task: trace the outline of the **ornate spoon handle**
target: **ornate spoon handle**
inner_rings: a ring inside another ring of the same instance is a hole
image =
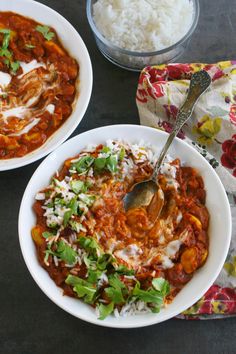
[[[199,98],[206,90],[211,84],[211,79],[209,75],[206,71],[202,70],[193,74],[191,78],[188,94],[184,103],[180,109],[177,115],[175,125],[166,142],[161,152],[157,162],[154,168],[154,171],[152,177],[152,181],[156,182],[160,167],[173,140],[175,138],[182,127],[191,116],[195,105]]]

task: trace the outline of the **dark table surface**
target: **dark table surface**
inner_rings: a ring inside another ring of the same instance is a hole
[[[0,354],[12,353],[23,354],[47,354],[52,353],[63,354],[80,353],[95,354],[99,353],[108,354],[128,353],[147,354],[158,353],[195,354],[199,353],[216,354],[236,353],[236,318],[218,320],[198,321],[172,320],[156,325],[142,329],[124,330],[110,329],[96,326],[86,323],[68,314],[51,302],[42,292],[33,280],[28,271],[22,257],[18,241],[17,224],[18,212],[22,195],[30,177],[41,161],[39,161],[23,168],[7,172],[0,172],[0,230],[1,234],[0,267]],[[92,60],[94,75],[94,83],[92,97],[87,111],[81,123],[73,135],[97,127],[111,124],[128,123],[138,124],[139,120],[134,98],[139,74],[122,70],[105,60],[98,51],[86,19],[85,10],[85,0],[42,0],[42,2],[56,10],[72,23],[74,27],[78,30],[86,44]],[[202,61],[209,62],[236,58],[236,42],[235,38],[236,28],[236,0],[200,0],[201,10],[200,20],[189,47],[179,61],[184,62]]]

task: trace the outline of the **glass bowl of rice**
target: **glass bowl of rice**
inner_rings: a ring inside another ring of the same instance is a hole
[[[94,35],[98,48],[105,57],[113,63],[123,68],[134,71],[140,71],[146,66],[161,64],[175,61],[185,50],[197,25],[199,16],[199,0],[87,0],[87,18]]]

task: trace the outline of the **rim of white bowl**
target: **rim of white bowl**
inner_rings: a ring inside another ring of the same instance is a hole
[[[86,81],[82,83],[83,87],[82,94],[75,98],[73,109],[71,114],[58,130],[55,131],[46,141],[43,145],[22,157],[9,159],[0,159],[0,171],[10,170],[19,168],[32,163],[44,157],[53,151],[67,139],[72,134],[83,118],[86,112],[91,97],[93,84],[93,73],[91,61],[87,48],[82,38],[79,33],[70,22],[55,10],[46,5],[33,0],[20,0],[23,7],[23,3],[33,4],[37,12],[37,7],[45,10],[45,13],[50,13],[64,23],[67,28],[76,35],[80,43],[81,49],[80,47],[81,59],[83,56],[83,64],[84,68],[82,72],[86,72]],[[61,138],[56,141],[51,147],[47,148],[47,144],[59,134],[66,124],[68,125],[73,114],[75,113],[74,122],[66,131]],[[33,17],[25,15],[17,10],[16,13],[33,19]],[[80,104],[80,111],[76,114],[76,108],[77,104]],[[15,2],[19,4],[19,0],[11,0],[9,3],[11,4]],[[79,83],[78,88],[81,86],[80,79],[80,71],[78,79]],[[0,11],[13,11],[5,9],[1,10],[1,3],[0,5]],[[12,8],[12,5],[8,6]],[[64,45],[63,40],[62,43]]]
[[[186,148],[198,155],[199,159],[206,165],[207,164],[215,178],[221,191],[226,208],[228,229],[227,238],[220,262],[215,270],[210,282],[207,283],[197,295],[193,296],[190,300],[186,302],[185,308],[171,312],[171,315],[167,314],[162,314],[162,318],[160,322],[154,314],[153,319],[149,320],[137,321],[137,324],[119,324],[119,318],[117,322],[111,323],[92,318],[82,315],[77,315],[68,307],[53,297],[45,286],[41,284],[37,277],[37,271],[33,271],[27,254],[27,250],[23,246],[23,237],[27,236],[23,233],[23,225],[24,221],[22,216],[25,206],[26,208],[25,201],[34,179],[40,169],[44,168],[50,158],[57,154],[60,149],[66,149],[66,146],[71,144],[81,137],[81,135],[85,136],[98,131],[112,128],[123,129],[139,129],[149,131],[154,131],[158,134],[168,136],[169,134],[151,127],[128,124],[112,125],[96,128],[77,135],[65,142],[57,149],[52,152],[49,156],[45,158],[35,171],[28,183],[22,198],[18,219],[18,227],[19,241],[23,258],[30,273],[36,283],[39,287],[49,299],[65,311],[77,318],[90,323],[104,327],[124,329],[127,328],[135,328],[144,327],[160,323],[177,316],[178,314],[191,306],[201,298],[214,282],[219,274],[222,268],[226,258],[230,244],[232,231],[232,223],[230,205],[223,185],[218,175],[212,167],[198,151],[184,141],[178,138],[174,138],[181,144],[185,145]],[[63,161],[59,162],[63,164]]]

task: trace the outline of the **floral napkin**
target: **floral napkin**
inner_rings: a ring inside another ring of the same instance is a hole
[[[182,314],[179,318],[215,318],[236,315],[236,61],[227,61],[214,64],[203,64],[199,63],[187,64],[164,64],[146,68],[141,72],[137,89],[136,100],[139,112],[141,124],[154,127],[169,132],[171,131],[179,108],[184,102],[189,85],[189,81],[193,73],[202,69],[207,71],[213,80],[209,89],[199,100],[194,110],[191,120],[186,123],[178,135],[179,138],[183,139],[198,150],[208,161],[216,171],[225,187],[230,201],[233,223],[233,231],[231,245],[226,262],[218,278],[203,297],[194,305]]]

